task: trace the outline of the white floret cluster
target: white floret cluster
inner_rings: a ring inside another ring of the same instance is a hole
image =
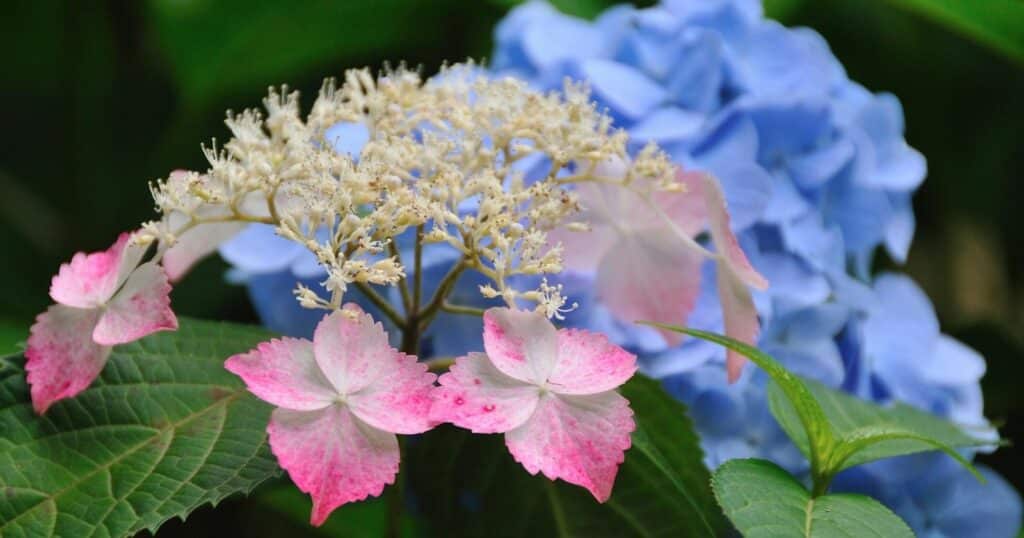
[[[562,270],[561,245],[548,240],[548,231],[565,224],[580,209],[570,184],[588,181],[610,181],[647,189],[677,189],[673,165],[659,149],[650,146],[632,160],[626,154],[626,133],[613,129],[609,118],[594,107],[586,87],[567,82],[564,92],[541,94],[512,78],[490,79],[471,65],[452,66],[429,80],[406,68],[385,71],[375,77],[367,69],[346,71],[342,85],[327,79],[308,115],[303,119],[297,92],[272,89],[264,102],[265,111],[229,112],[226,123],[233,136],[226,144],[203,148],[211,167],[204,173],[179,172],[151,186],[161,219],[144,224],[143,240],[159,240],[162,253],[187,231],[207,223],[260,222],[275,225],[278,234],[308,247],[328,272],[324,285],[331,299],[321,299],[309,289],[297,288],[296,296],[305,307],[340,308],[349,286],[398,285],[407,273],[394,242],[398,236],[409,229],[417,230],[417,242],[447,244],[462,254],[456,270],[477,270],[493,282],[480,291],[512,305],[518,300],[534,301],[549,317],[559,315],[566,302],[559,289],[546,283],[535,289],[513,289],[512,276],[553,274]],[[341,122],[364,124],[370,137],[357,156],[338,152],[327,138],[328,128]],[[612,179],[595,176],[599,164],[611,160],[630,162],[626,172]],[[526,159],[550,164],[528,179],[516,163]]]

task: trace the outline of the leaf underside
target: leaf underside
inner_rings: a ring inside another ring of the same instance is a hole
[[[860,537],[913,538],[913,533],[904,522],[887,508],[870,497],[852,494],[837,494],[820,496],[813,499],[805,488],[783,469],[766,460],[739,459],[726,462],[715,472],[712,482],[716,496],[737,529],[747,538],[843,538]]]
[[[131,535],[144,530],[152,531],[171,517],[183,517],[203,504],[218,502],[231,494],[248,492],[280,471],[266,444],[265,428],[271,408],[248,394],[240,380],[222,368],[224,359],[268,338],[268,333],[252,327],[182,319],[178,332],[157,334],[128,345],[116,347],[98,380],[78,396],[54,404],[43,418],[32,412],[21,356],[0,359],[0,486],[5,494],[0,499],[0,537],[74,537]]]
[[[559,481],[552,482],[542,476],[531,476],[510,456],[501,435],[477,435],[445,425],[409,443],[405,470],[419,512],[431,530],[444,536],[532,536],[590,537],[653,536],[677,537],[721,535],[726,524],[709,488],[710,479],[696,435],[683,405],[664,393],[657,382],[638,375],[620,389],[634,410],[637,430],[617,477],[611,498],[602,506],[582,488]]]

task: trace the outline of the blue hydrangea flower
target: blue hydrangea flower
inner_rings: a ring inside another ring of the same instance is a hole
[[[911,198],[927,172],[923,157],[905,143],[902,107],[892,94],[873,93],[849,79],[821,36],[807,28],[790,29],[764,18],[758,0],[674,0],[644,10],[618,5],[591,22],[563,15],[544,2],[531,2],[514,10],[497,28],[494,71],[524,78],[539,89],[558,90],[566,77],[588,82],[597,101],[630,133],[634,149],[653,139],[683,166],[708,170],[721,179],[740,240],[753,265],[772,283],[769,289],[754,296],[763,327],[760,346],[795,372],[880,403],[900,400],[972,428],[975,435],[993,435],[983,415],[979,380],[986,366],[978,354],[941,332],[930,301],[909,278],[895,274],[870,276],[871,257],[881,247],[897,262],[904,261],[915,229]],[[726,385],[722,350],[695,340],[669,350],[652,332],[616,322],[592,293],[592,275],[568,275],[565,288],[581,306],[566,322],[600,330],[641,353],[644,372],[664,379],[666,388],[689,404],[711,466],[734,457],[767,457],[800,474],[807,465],[767,413],[764,374],[751,367],[734,387]],[[979,528],[993,529],[992,536],[1011,536],[1020,520],[1020,499],[998,476],[991,487],[968,483],[957,466],[933,463],[945,456],[923,455],[870,465],[846,474],[837,486],[873,494],[895,509],[923,536],[974,536]],[[688,324],[702,329],[723,330],[712,271],[705,271],[702,294]]]

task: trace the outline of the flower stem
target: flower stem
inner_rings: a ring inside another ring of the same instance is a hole
[[[398,327],[405,327],[406,321],[394,308],[388,301],[374,290],[369,284],[362,282],[355,282],[354,285]]]

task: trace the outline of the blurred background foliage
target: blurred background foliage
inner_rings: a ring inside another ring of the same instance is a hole
[[[324,76],[339,75],[346,68],[405,62],[432,74],[446,60],[487,59],[493,27],[515,0],[307,0],[300,2],[265,0],[7,0],[0,26],[5,68],[0,71],[0,95],[6,105],[0,148],[0,237],[4,262],[0,267],[0,352],[16,351],[35,315],[46,307],[49,278],[74,251],[104,249],[121,230],[154,215],[146,184],[176,168],[204,168],[199,143],[228,136],[221,122],[225,110],[257,106],[267,86],[286,82],[303,92],[307,104]],[[1024,400],[1017,385],[1024,374],[1024,186],[1024,145],[1019,134],[1024,112],[1024,0],[766,0],[768,14],[789,25],[809,25],[824,35],[852,77],[873,90],[888,90],[901,97],[905,110],[908,142],[928,157],[930,175],[915,200],[919,228],[906,270],[923,285],[933,299],[946,330],[981,351],[990,363],[984,382],[989,417],[1006,424],[1005,435],[1018,444],[1024,441]],[[257,502],[230,501],[215,511],[203,509],[186,523],[169,523],[159,535],[215,536],[230,528],[233,535],[378,536],[382,502],[339,511],[328,527],[315,532],[304,523],[307,501],[292,489],[269,486],[257,494]],[[223,283],[224,263],[212,258],[174,290],[175,310],[189,316],[255,321],[243,290]],[[1024,487],[1024,468],[1011,449],[984,458],[1020,488]],[[614,2],[603,0],[559,0],[554,3],[568,13],[591,17]]]

